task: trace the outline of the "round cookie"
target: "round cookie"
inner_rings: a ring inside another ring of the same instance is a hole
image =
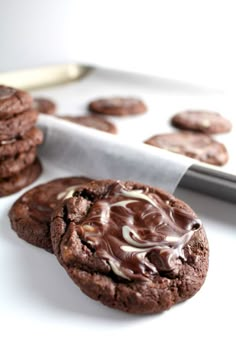
[[[40,175],[42,171],[42,167],[40,162],[37,158],[32,164],[28,166],[23,170],[19,172],[19,173],[8,178],[0,178],[0,197],[7,196],[19,191],[27,186],[28,186],[34,182]]]
[[[72,279],[84,293],[108,306],[131,313],[158,313],[168,309],[173,305],[192,297],[201,287],[204,282],[208,268],[208,242],[203,228],[200,221],[190,207],[173,196],[159,189],[133,182],[124,182],[109,180],[95,181],[76,189],[72,198],[67,198],[53,213],[51,224],[51,237],[54,251],[59,261]]]
[[[135,98],[128,97],[126,98],[118,97],[114,97],[112,98],[107,98],[95,100],[90,103],[88,107],[90,111],[97,113],[108,115],[119,116],[135,115],[145,113],[147,110],[147,108],[143,101],[139,99]]]
[[[2,158],[0,161],[0,178],[6,178],[18,173],[22,170],[27,166],[33,163],[36,157],[36,148],[31,148],[30,150],[5,159],[6,158]]]
[[[39,112],[45,114],[51,114],[51,115],[55,114],[57,108],[55,102],[52,101],[52,100],[45,98],[34,98],[33,103],[33,108]]]
[[[229,132],[232,128],[231,122],[223,117],[218,113],[207,111],[192,111],[188,111],[180,112],[171,118],[172,125],[178,128],[187,130],[203,132],[209,134],[215,134]]]
[[[0,159],[3,157],[9,157],[14,156],[23,152],[27,151],[36,146],[41,144],[43,141],[43,132],[39,129],[35,127],[33,127],[22,136],[23,137],[19,136],[9,140],[5,140],[0,141]]]
[[[105,118],[94,115],[87,115],[85,116],[61,116],[59,117],[63,119],[77,124],[92,128],[109,133],[116,134],[117,130],[116,126]]]
[[[85,177],[68,177],[66,178],[62,178],[56,179],[44,184],[39,185],[28,191],[15,202],[9,213],[12,228],[16,231],[17,235],[24,240],[36,246],[44,249],[50,252],[53,252],[50,236],[50,221],[52,212],[56,206],[70,190],[76,186],[90,181],[90,179]]]
[[[16,114],[20,113],[30,108],[32,104],[32,98],[27,92],[10,87],[4,86],[5,85],[0,85],[0,119],[4,119]]]
[[[15,136],[20,136],[24,135],[25,132],[29,130],[36,124],[38,116],[38,112],[32,109],[31,109],[21,113],[13,116],[7,119],[0,119],[0,140],[7,140],[17,137]]]
[[[209,136],[201,133],[185,132],[178,132],[174,133],[155,135],[144,142],[149,145],[150,145],[183,155],[196,159],[202,162],[208,163],[214,165],[224,165],[228,160],[228,153],[225,146],[223,144],[216,141]]]

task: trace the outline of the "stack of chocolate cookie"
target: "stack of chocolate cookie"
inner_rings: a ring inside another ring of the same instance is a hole
[[[42,168],[40,163],[36,156],[36,149],[37,145],[41,144],[43,140],[43,132],[34,126],[37,120],[38,114],[32,107],[32,97],[26,92],[6,86],[0,85],[0,197],[8,195],[20,190],[21,189],[30,184],[40,175]]]

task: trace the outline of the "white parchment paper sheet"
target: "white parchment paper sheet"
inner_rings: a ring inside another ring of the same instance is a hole
[[[191,159],[169,153],[166,151],[142,144],[125,142],[116,136],[80,126],[73,123],[44,115],[40,115],[39,126],[43,129],[45,136],[45,140],[39,151],[42,159],[75,175],[81,174],[98,179],[106,179],[108,178],[126,180],[133,180],[159,187],[173,193],[182,177],[188,168],[193,163]]]

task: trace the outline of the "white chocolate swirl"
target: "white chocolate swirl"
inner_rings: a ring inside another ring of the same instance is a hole
[[[83,237],[96,251],[96,255],[109,263],[113,273],[120,277],[131,280],[136,278],[143,279],[153,276],[161,272],[167,272],[175,270],[181,262],[185,260],[184,249],[185,245],[189,242],[194,233],[201,227],[201,222],[197,219],[187,210],[172,206],[169,199],[165,199],[160,195],[141,190],[126,190],[118,182],[105,198],[95,202],[81,225],[83,232]]]

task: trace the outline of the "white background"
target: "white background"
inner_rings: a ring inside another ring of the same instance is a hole
[[[34,0],[0,0],[0,71],[4,71],[31,67],[48,64],[63,63],[75,59],[74,54],[74,47],[78,45],[78,33],[77,26],[79,13],[77,0],[42,0],[38,1]]]
[[[209,86],[222,87],[233,86],[236,72],[235,67],[236,59],[234,42],[236,30],[235,11],[235,1],[225,0],[177,0],[125,0],[115,1],[103,0],[97,1],[87,0],[81,2],[79,28],[82,35],[80,43],[80,58],[86,61],[97,62],[101,64],[110,65],[140,71],[140,70],[163,77],[173,78],[205,84]]]
[[[235,0],[124,0],[43,0],[39,1],[23,0],[19,1],[11,0],[0,0],[0,50],[1,54],[0,65],[0,70],[6,70],[49,63],[62,62],[73,60],[136,71],[144,71],[159,76],[203,84],[211,87],[228,88],[233,90],[236,77],[235,65],[236,61],[235,46],[236,23],[235,18]]]

